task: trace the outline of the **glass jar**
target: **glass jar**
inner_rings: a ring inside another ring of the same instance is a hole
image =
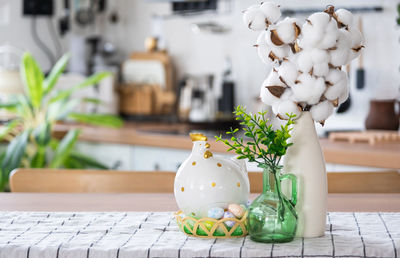
[[[295,207],[297,200],[297,178],[292,174],[287,174],[281,175],[281,169],[277,168],[273,169],[269,168],[264,168],[263,175],[263,193],[253,201],[249,207],[248,221],[249,233],[252,240],[259,242],[275,243],[292,241],[295,236],[297,225],[297,214],[294,207]],[[289,199],[281,192],[281,180],[290,179],[292,188],[291,199]]]

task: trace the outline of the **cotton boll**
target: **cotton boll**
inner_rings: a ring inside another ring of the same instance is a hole
[[[271,47],[271,51],[269,57],[271,60],[272,61],[282,61],[284,58],[288,58],[291,51],[289,46],[285,45],[286,46],[278,47]]]
[[[279,76],[277,72],[273,70],[269,75],[262,85],[260,94],[261,100],[264,103],[272,106],[275,102],[280,101],[280,95],[275,93],[275,97],[273,93],[267,88],[271,86],[274,87],[278,87],[279,90],[280,88],[279,87],[285,88],[286,86],[279,78]]]
[[[297,38],[300,33],[300,27],[298,23],[297,19],[287,17],[287,18],[275,25],[273,31],[271,32],[276,33],[276,35],[279,39],[281,41],[285,44],[290,44],[294,42]]]
[[[316,12],[309,16],[307,20],[310,22],[313,27],[315,27],[326,28],[326,27],[330,20],[331,20],[330,15],[324,12]]]
[[[329,71],[329,66],[327,62],[323,62],[325,63],[314,64],[313,69],[313,75],[316,76],[322,77],[327,75]]]
[[[263,85],[266,86],[281,86],[286,87],[286,85],[280,80],[278,72],[274,70],[272,70],[265,81],[264,81]]]
[[[268,25],[266,23],[265,16],[260,10],[255,8],[256,7],[252,7],[245,11],[243,15],[243,21],[244,23],[249,29],[257,31],[265,30],[266,29]]]
[[[280,9],[278,5],[272,2],[265,2],[261,4],[260,9],[268,21],[270,25],[274,23],[280,18],[281,14],[281,13]]]
[[[315,79],[312,91],[307,102],[307,104],[312,105],[316,104],[320,101],[321,97],[326,89],[326,85],[323,79],[324,78],[318,78],[316,79]]]
[[[308,102],[308,101],[311,97],[313,93],[312,92],[314,88],[315,81],[313,77],[307,73],[302,73],[298,78],[295,85],[294,84],[291,88],[293,92],[295,101],[300,102]]]
[[[311,55],[313,63],[315,64],[319,63],[328,62],[329,60],[329,55],[327,51],[319,49],[312,49],[311,51]]]
[[[320,49],[328,49],[334,47],[336,43],[338,36],[338,29],[336,20],[332,19],[331,19],[327,25],[325,29],[324,35],[317,45],[316,47]]]
[[[340,27],[345,26],[352,26],[353,24],[353,14],[349,11],[345,9],[338,9],[335,13],[337,19]]]
[[[342,80],[347,80],[347,76],[346,72],[343,71],[338,69],[330,69],[325,79],[331,85],[333,85],[337,83]]]
[[[341,29],[339,31],[339,35],[336,47],[336,49],[332,50],[329,51],[330,57],[330,62],[333,66],[338,67],[339,67],[346,64],[348,59],[349,54],[351,45],[349,32],[345,30]]]
[[[320,103],[311,107],[310,111],[311,115],[314,120],[314,121],[324,123],[324,122],[333,112],[334,108],[332,103],[328,101],[324,101]]]
[[[287,85],[291,86],[294,85],[296,78],[297,80],[298,74],[298,70],[296,64],[290,61],[283,61],[281,65],[280,65],[278,69],[278,73],[282,81],[283,80]]]
[[[324,94],[325,98],[332,101],[336,100],[346,92],[346,88],[348,87],[347,83],[347,79],[346,79],[338,81],[336,84],[335,84],[331,86],[328,86]]]
[[[270,64],[271,60],[270,61],[269,55],[271,51],[269,47],[266,45],[265,38],[266,32],[264,31],[262,32],[261,32],[256,42],[258,55],[262,62],[266,64]]]
[[[272,106],[275,103],[279,101],[280,101],[280,99],[272,94],[271,93],[266,86],[262,86],[261,88],[260,95],[261,100],[264,104]]]
[[[298,78],[295,85],[291,87],[294,95],[294,100],[297,102],[305,102],[310,105],[318,103],[322,95],[326,88],[324,78],[316,78],[306,73],[302,73]]]
[[[311,52],[310,50],[304,50],[296,54],[295,58],[296,62],[298,68],[301,72],[306,73],[310,72],[313,66],[313,64]]]
[[[348,60],[347,61],[348,63],[359,56],[362,50],[363,46],[364,38],[361,32],[356,28],[349,27],[349,33],[351,40],[351,49],[349,52]]]
[[[282,119],[289,119],[288,114],[293,114],[297,116],[295,117],[299,117],[301,113],[301,111],[297,104],[294,102],[290,100],[284,100],[279,103],[277,115]]]
[[[315,27],[309,23],[307,22],[305,23],[304,23],[301,29],[301,33],[300,35],[298,44],[300,48],[304,49],[308,49],[313,48],[320,42],[323,37],[323,35],[324,29],[320,27]]]

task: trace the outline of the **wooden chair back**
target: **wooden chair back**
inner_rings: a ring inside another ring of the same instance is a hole
[[[12,192],[44,192],[75,193],[173,193],[173,189],[175,172],[130,172],[98,170],[77,170],[55,169],[17,169],[10,175],[10,187]],[[400,193],[400,174],[396,171],[380,172],[339,172],[328,173],[328,193]],[[249,172],[249,177],[252,193],[258,193],[262,191],[262,173],[256,172]]]
[[[78,170],[56,169],[16,169],[10,176],[10,187],[12,192],[48,192],[71,193],[173,193],[173,189],[175,172],[130,172],[103,170]]]

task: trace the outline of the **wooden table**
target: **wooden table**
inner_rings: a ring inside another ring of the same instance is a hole
[[[39,193],[0,193],[0,211],[176,211],[177,208],[173,194],[73,194]],[[400,212],[400,194],[328,194],[328,211],[359,212]],[[252,194],[252,199],[256,196]]]

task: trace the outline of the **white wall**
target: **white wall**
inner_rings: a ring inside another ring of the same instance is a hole
[[[254,0],[233,0],[232,13],[222,15],[206,15],[194,17],[174,17],[166,19],[164,23],[166,45],[174,60],[179,79],[183,74],[222,73],[225,56],[233,60],[233,70],[237,86],[237,103],[250,105],[254,104],[254,98],[258,96],[259,88],[264,78],[271,68],[259,61],[255,50],[252,46],[258,34],[250,31],[243,25],[240,12],[250,5],[259,2]],[[364,31],[366,39],[366,46],[364,59],[366,74],[366,90],[359,91],[354,88],[354,73],[358,62],[353,63],[351,76],[353,105],[350,111],[344,115],[336,116],[329,119],[326,124],[326,128],[340,128],[344,126],[358,128],[362,128],[368,109],[368,102],[370,98],[393,98],[398,95],[400,76],[399,68],[400,64],[400,58],[399,27],[395,26],[397,0],[349,0],[325,1],[313,0],[307,1],[281,0],[282,7],[299,8],[313,7],[323,9],[328,3],[339,6],[382,5],[386,10],[382,13],[363,14]],[[142,0],[112,0],[112,8],[117,8],[121,17],[121,24],[117,26],[107,24],[105,19],[100,19],[97,27],[84,30],[74,29],[74,34],[100,33],[108,39],[117,44],[126,56],[133,51],[142,51],[145,38],[151,34],[152,28],[151,18],[153,14],[164,15],[171,13],[169,3],[158,3]],[[9,42],[22,48],[32,51],[39,59],[40,63],[46,65],[46,60],[37,47],[33,44],[29,30],[29,19],[21,17],[21,1],[15,0],[0,0],[0,5],[7,2],[12,6],[9,25],[5,26],[0,24],[0,43]],[[191,23],[200,21],[215,21],[231,28],[231,33],[225,35],[195,34],[190,30]],[[47,30],[43,27],[41,35],[48,41]],[[64,39],[64,44],[68,46],[68,39]]]

